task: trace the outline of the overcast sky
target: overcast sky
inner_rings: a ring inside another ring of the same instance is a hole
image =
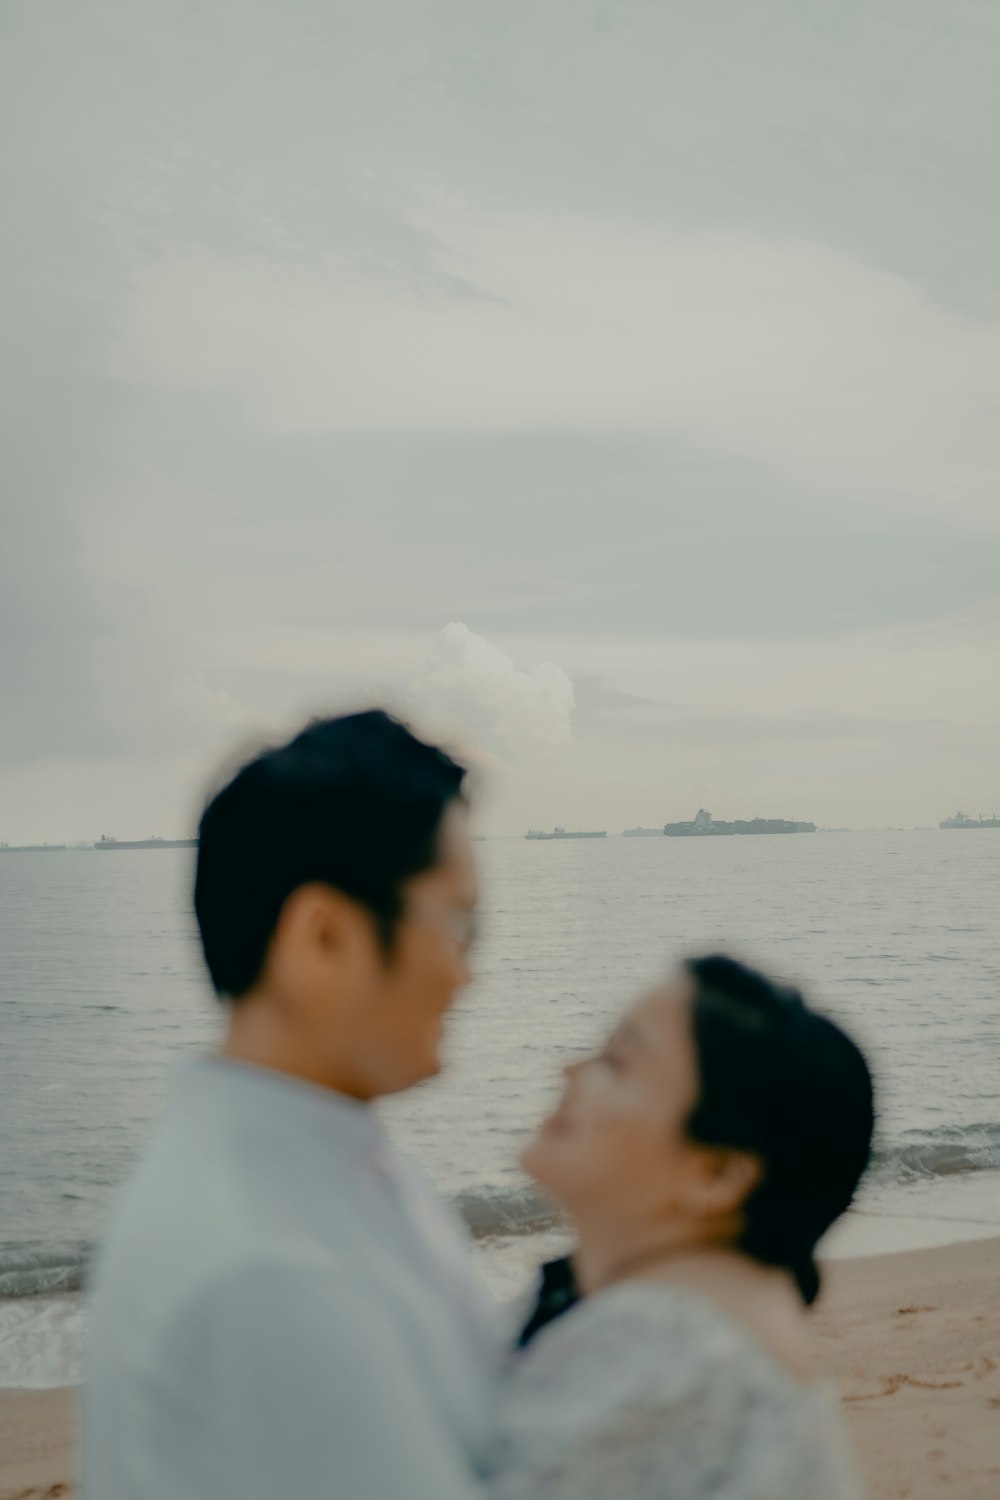
[[[694,814],[788,816],[832,824],[929,824],[956,810],[1000,812],[1000,6],[989,0],[193,0],[9,0],[0,10],[0,629],[0,838],[10,841],[186,833],[220,764],[314,712],[383,699],[462,748],[484,768],[484,828],[517,833],[530,824],[617,828]]]

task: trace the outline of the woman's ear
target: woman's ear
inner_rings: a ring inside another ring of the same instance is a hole
[[[691,1185],[691,1206],[699,1215],[710,1218],[722,1218],[741,1215],[747,1200],[763,1180],[764,1171],[761,1159],[753,1153],[724,1147],[704,1148],[700,1155],[699,1168]]]

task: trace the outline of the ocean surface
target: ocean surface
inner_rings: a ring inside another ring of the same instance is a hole
[[[864,1253],[1000,1233],[1000,832],[920,830],[707,840],[621,839],[563,842],[493,840],[477,845],[483,869],[483,938],[476,956],[477,977],[455,1014],[445,1075],[384,1109],[393,1136],[462,1210],[473,1228],[483,1271],[502,1294],[515,1290],[562,1233],[516,1169],[517,1147],[554,1100],[561,1063],[597,1041],[629,999],[686,953],[723,948],[803,985],[813,999],[849,1026],[867,1048],[878,1078],[880,1119],[877,1155],[857,1208],[833,1236],[831,1253]],[[100,853],[81,851],[0,855],[0,1387],[57,1385],[75,1378],[81,1316],[79,1292],[88,1248],[99,1236],[111,1195],[140,1148],[175,1063],[214,1045],[222,1020],[203,974],[190,908],[191,850]]]

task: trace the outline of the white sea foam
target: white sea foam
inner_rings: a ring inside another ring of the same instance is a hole
[[[75,1384],[79,1381],[83,1317],[83,1300],[78,1293],[54,1298],[23,1298],[0,1301],[0,1388],[45,1389]]]

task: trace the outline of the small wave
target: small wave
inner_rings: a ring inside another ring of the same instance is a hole
[[[944,1126],[929,1130],[912,1130],[894,1139],[877,1142],[873,1154],[871,1176],[876,1179],[906,1182],[1000,1169],[1000,1123],[989,1122],[965,1126]]]
[[[876,1143],[868,1178],[869,1184],[892,1182],[901,1184],[987,1171],[1000,1171],[1000,1123],[991,1122],[965,1126],[945,1126],[927,1130],[914,1130]],[[564,1227],[565,1221],[558,1208],[536,1188],[521,1186],[464,1191],[450,1200],[476,1240],[531,1236]],[[0,1245],[0,1300],[52,1296],[80,1291],[85,1283],[90,1247],[79,1245],[58,1248]]]
[[[479,1239],[490,1237],[530,1235],[558,1227],[564,1222],[559,1210],[536,1189],[526,1187],[465,1192],[452,1198],[452,1205],[462,1217],[473,1237]]]
[[[41,1249],[16,1248],[0,1252],[0,1298],[7,1299],[48,1296],[79,1291],[83,1284],[87,1266],[88,1252],[86,1246],[69,1249],[49,1251]]]

